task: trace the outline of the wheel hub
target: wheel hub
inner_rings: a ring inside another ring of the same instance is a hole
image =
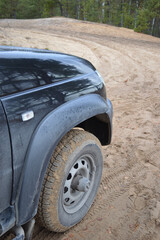
[[[90,193],[93,187],[95,174],[96,168],[94,161],[91,155],[87,154],[77,160],[71,168],[68,174],[66,181],[64,182],[63,197],[63,206],[66,212],[71,213],[77,212],[83,205],[89,196]]]
[[[73,179],[72,184],[71,186],[73,190],[76,190],[80,192],[87,192],[89,190],[90,184],[90,180],[87,178],[83,176],[79,175],[78,175]]]

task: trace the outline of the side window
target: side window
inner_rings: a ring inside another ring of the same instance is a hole
[[[34,71],[34,69],[17,68],[9,68],[7,69],[0,69],[0,95],[2,96],[18,92],[29,89],[45,85],[47,82],[46,76],[44,76],[44,73],[40,71]]]

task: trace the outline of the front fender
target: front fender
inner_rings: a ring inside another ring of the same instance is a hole
[[[27,153],[24,166],[23,172],[21,178],[16,204],[17,216],[17,225],[22,225],[27,222],[36,215],[38,206],[39,199],[41,188],[47,167],[53,152],[59,142],[64,135],[70,130],[82,122],[94,116],[108,112],[108,105],[102,97],[97,94],[89,94],[70,101],[62,105],[51,112],[42,120],[36,129],[31,140]]]

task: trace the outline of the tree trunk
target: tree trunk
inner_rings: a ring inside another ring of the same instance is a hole
[[[61,16],[63,16],[63,6],[61,2],[59,0],[58,3],[60,8]]]
[[[76,7],[76,19],[80,19],[80,0],[76,0],[75,9]]]
[[[78,5],[77,0],[75,0],[75,16],[77,20],[78,18]]]
[[[153,33],[155,22],[156,17],[155,16],[152,20],[151,35],[153,35]]]
[[[102,1],[102,10],[101,15],[102,13],[101,21],[104,22],[105,12],[104,7],[105,9],[105,1]]]
[[[136,0],[136,7],[135,20],[135,24],[134,28],[138,27],[137,26],[137,22],[138,10],[139,4],[139,0]]]
[[[123,10],[124,4],[124,0],[122,0],[121,3],[121,27],[123,27],[124,15]]]
[[[80,5],[80,19],[83,20],[84,20],[84,12],[82,11],[84,11],[82,2],[80,1],[79,7]]]
[[[66,5],[66,17],[68,17],[69,7],[68,0],[67,0]]]
[[[129,0],[129,16],[131,14],[131,10],[132,0]]]
[[[111,5],[111,0],[108,1],[109,7],[109,23],[112,23],[112,18]]]

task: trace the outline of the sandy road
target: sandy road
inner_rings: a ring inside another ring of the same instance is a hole
[[[69,19],[60,18],[18,21],[9,20],[0,20],[0,45],[11,45],[40,48],[45,48],[72,54],[87,58],[93,63],[102,75],[106,83],[108,96],[112,101],[114,108],[114,125],[113,140],[111,145],[104,148],[104,170],[100,188],[96,199],[88,214],[82,222],[64,234],[52,233],[37,225],[34,234],[33,240],[51,239],[70,240],[91,240],[159,240],[160,238],[160,39],[141,34],[135,33],[132,30],[122,29],[105,25],[88,23]],[[5,236],[4,239],[11,239],[11,236]]]

